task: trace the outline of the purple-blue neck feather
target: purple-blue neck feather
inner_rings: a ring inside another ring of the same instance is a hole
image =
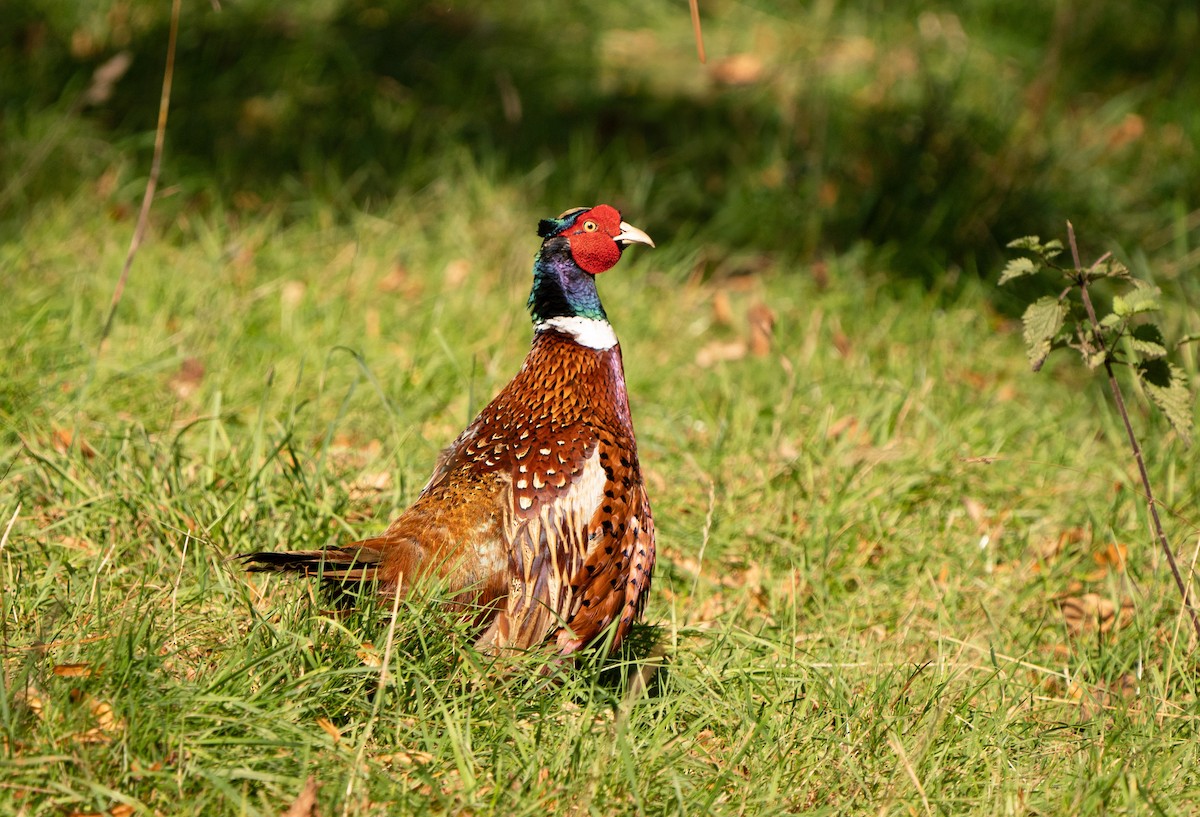
[[[538,323],[556,317],[583,317],[601,320],[607,320],[596,286],[595,277],[581,269],[572,258],[566,237],[552,237],[545,240],[534,262],[532,290],[527,305],[534,322]]]

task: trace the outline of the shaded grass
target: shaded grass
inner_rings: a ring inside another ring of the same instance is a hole
[[[781,0],[711,3],[704,14],[712,66],[698,66],[687,16],[674,1],[610,4],[604,15],[565,15],[553,5],[440,4],[407,0],[324,0],[287,4],[245,0],[219,9],[202,3],[184,10],[164,179],[179,194],[159,209],[220,206],[257,219],[265,205],[301,222],[315,214],[352,221],[362,211],[385,214],[392,199],[453,178],[448,152],[460,151],[548,212],[598,195],[710,237],[710,267],[721,267],[747,248],[808,258],[868,243],[888,273],[934,280],[949,266],[972,273],[992,267],[1010,237],[1056,230],[1068,214],[1085,235],[1105,235],[1120,245],[1161,247],[1159,235],[1196,207],[1199,123],[1190,102],[1200,90],[1191,50],[1200,17],[1189,2],[1153,0],[1138,8],[1041,2],[878,3],[870,0],[814,5]],[[169,16],[166,6],[122,6],[109,13],[61,0],[29,0],[0,22],[0,66],[11,75],[0,119],[6,150],[1,156],[0,230],[18,231],[25,211],[49,197],[69,199],[81,184],[107,184],[106,207],[134,205],[142,187],[132,180],[148,165]],[[84,107],[79,101],[95,67],[124,50],[133,64],[106,101]],[[749,61],[751,70],[722,70],[729,57]],[[1177,253],[1191,272],[1198,259]]]
[[[0,314],[9,331],[3,365],[0,517],[16,517],[0,557],[3,619],[0,804],[15,813],[103,812],[125,802],[141,813],[277,814],[315,774],[322,813],[818,813],[1183,813],[1194,807],[1197,707],[1193,658],[1165,572],[1157,569],[1127,465],[1112,458],[1122,439],[1099,388],[1065,365],[1028,375],[1015,326],[987,308],[985,286],[968,280],[943,293],[864,272],[856,255],[827,258],[817,269],[770,262],[733,274],[701,275],[705,245],[627,210],[660,244],[601,279],[602,294],[623,341],[635,419],[660,533],[660,561],[645,625],[620,656],[537,677],[535,656],[497,676],[469,647],[471,636],[428,604],[407,604],[396,624],[387,683],[376,698],[388,613],[369,603],[344,618],[306,584],[242,575],[226,557],[253,548],[319,546],[378,530],[417,493],[438,450],[515,370],[529,342],[524,303],[537,216],[514,190],[465,165],[459,182],[396,201],[385,215],[339,221],[318,208],[303,221],[184,212],[163,221],[139,257],[112,336],[98,355],[97,337],[128,224],[97,215],[89,194],[34,212],[20,241],[0,245],[11,285]],[[1158,443],[1152,465],[1186,562],[1194,556],[1197,471],[1155,416],[1137,418]],[[1070,632],[1056,600],[1089,592],[1134,605],[1115,630]],[[746,338],[746,311],[762,302],[776,313],[772,351],[702,367],[699,351]],[[1128,543],[1128,565],[1104,558],[1109,543]]]

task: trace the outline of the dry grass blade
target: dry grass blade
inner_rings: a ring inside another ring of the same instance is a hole
[[[701,64],[706,63],[706,55],[703,40],[701,24],[698,5],[698,0],[689,0],[690,12],[691,18],[697,49],[698,58]]]
[[[109,335],[116,312],[124,291],[135,256],[144,238],[150,208],[156,191],[161,165],[173,78],[178,28],[182,0],[173,0],[167,52],[151,168],[137,223],[119,279],[113,293],[109,311],[100,338],[100,349]]]

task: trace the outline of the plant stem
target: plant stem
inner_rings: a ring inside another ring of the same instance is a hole
[[[1094,339],[1105,353],[1104,364],[1116,407],[1122,419],[1129,443],[1137,465],[1156,535],[1182,597],[1183,604],[1191,618],[1196,634],[1200,639],[1200,617],[1192,603],[1189,587],[1181,575],[1175,556],[1163,529],[1141,448],[1134,433],[1124,401],[1101,332],[1101,328],[1088,290],[1087,279],[1083,273],[1072,223],[1068,220],[1067,225],[1069,241],[1082,300],[1092,325]]]

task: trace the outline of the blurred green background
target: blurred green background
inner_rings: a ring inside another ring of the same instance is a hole
[[[1028,233],[1059,235],[1070,217],[1082,235],[1169,258],[1168,274],[1192,272],[1200,171],[1200,71],[1193,55],[1200,33],[1199,7],[1183,0],[1104,3],[1044,0],[733,2],[701,1],[708,65],[698,63],[686,2],[654,0],[582,6],[557,3],[409,2],[402,0],[187,0],[184,4],[162,182],[167,194],[155,205],[155,223],[167,225],[182,211],[224,211],[243,217],[265,209],[289,218],[332,205],[335,212],[386,212],[397,197],[481,175],[548,213],[603,199],[631,208],[654,234],[693,243],[703,271],[754,266],[763,254],[806,260],[865,246],[877,267],[916,277],[992,272],[1006,240]],[[0,230],[12,239],[39,205],[89,187],[117,221],[133,220],[150,164],[171,3],[142,1],[8,0],[0,14],[0,174]],[[86,98],[96,68],[124,51],[133,61],[105,99]]]

